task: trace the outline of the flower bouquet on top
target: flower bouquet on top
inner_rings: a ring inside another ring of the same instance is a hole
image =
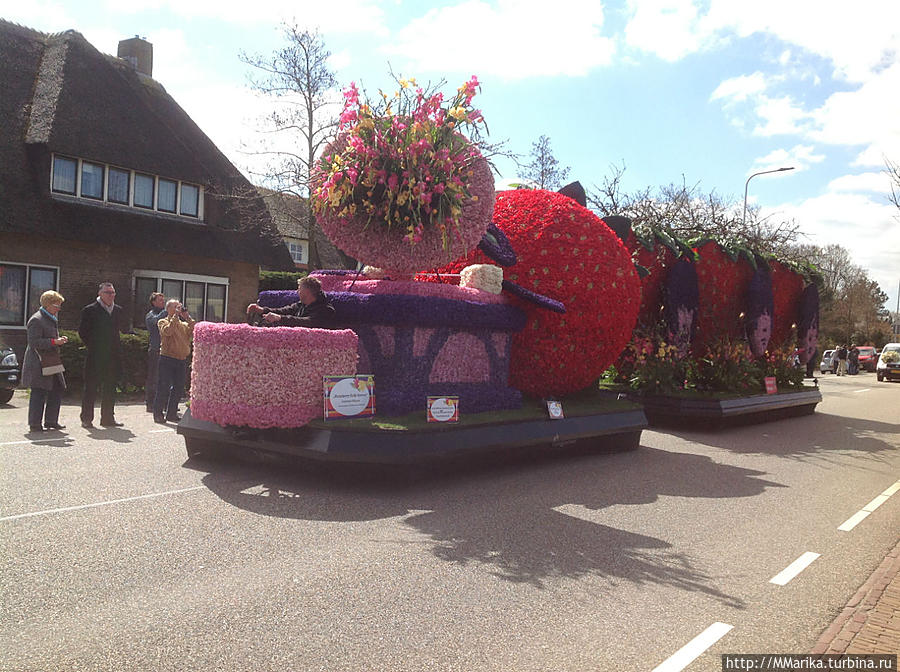
[[[490,167],[481,152],[481,127],[485,125],[481,112],[471,106],[480,84],[474,76],[459,88],[448,104],[440,92],[430,92],[417,85],[414,79],[399,79],[399,87],[392,97],[382,92],[376,104],[362,99],[354,83],[345,91],[337,138],[323,153],[314,171],[312,206],[326,235],[343,251],[373,266],[410,273],[445,263],[477,246],[490,222],[493,209],[494,185]]]

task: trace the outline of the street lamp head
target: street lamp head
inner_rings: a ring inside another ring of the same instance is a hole
[[[795,169],[792,165],[792,167],[783,167],[779,168],[776,172],[778,172],[794,170]]]

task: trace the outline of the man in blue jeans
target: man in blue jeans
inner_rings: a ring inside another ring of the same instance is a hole
[[[192,334],[195,322],[178,299],[169,299],[165,307],[167,315],[157,322],[161,340],[160,347],[158,383],[154,406],[154,419],[156,423],[175,422],[181,419],[178,413],[178,405],[184,392],[187,358],[190,354]]]

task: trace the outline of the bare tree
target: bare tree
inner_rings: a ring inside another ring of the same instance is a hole
[[[799,236],[799,225],[793,220],[780,220],[774,217],[761,218],[759,207],[748,207],[746,223],[743,219],[739,203],[733,199],[726,198],[713,191],[706,193],[701,190],[699,183],[689,184],[683,176],[681,182],[661,186],[654,191],[649,187],[629,193],[623,190],[622,183],[625,169],[624,165],[610,165],[610,173],[603,178],[599,185],[588,191],[588,205],[600,215],[623,215],[632,219],[636,227],[646,226],[661,229],[684,239],[712,237],[723,242],[745,246],[761,253],[770,253],[790,257]]]
[[[250,76],[251,88],[274,99],[275,108],[266,119],[267,127],[265,132],[279,139],[279,147],[297,145],[296,151],[278,148],[257,153],[269,155],[272,159],[263,177],[268,186],[279,192],[292,194],[302,198],[309,198],[311,175],[318,152],[332,138],[336,125],[336,79],[327,62],[331,54],[318,31],[303,29],[296,25],[283,24],[283,32],[286,44],[268,56],[241,54],[240,59],[257,70],[259,74]],[[316,241],[318,228],[310,209],[306,207],[298,210],[307,227],[309,243],[309,265],[313,268],[320,268],[320,258]]]
[[[900,165],[885,157],[885,171],[890,179],[891,192],[887,199],[900,211]],[[897,217],[900,218],[900,213],[899,211]]]
[[[541,135],[537,142],[532,143],[532,148],[530,154],[531,162],[523,167],[523,177],[529,179],[540,189],[556,190],[562,186],[562,182],[566,179],[570,171],[568,167],[560,168],[558,160],[553,156],[549,137]]]

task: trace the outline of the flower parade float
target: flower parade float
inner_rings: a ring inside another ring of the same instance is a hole
[[[245,325],[198,325],[193,367],[191,408],[179,425],[190,455],[225,451],[238,456],[280,453],[332,461],[405,464],[501,449],[580,447],[607,449],[636,449],[647,420],[638,404],[605,397],[596,387],[597,380],[629,340],[640,305],[640,283],[631,258],[618,236],[583,205],[584,189],[570,184],[562,193],[534,190],[495,193],[486,144],[477,140],[484,119],[471,104],[479,85],[474,76],[447,100],[404,79],[395,95],[371,104],[355,86],[348,88],[336,138],[323,152],[314,175],[311,204],[321,228],[340,249],[366,265],[358,271],[326,270],[313,272],[335,309],[336,329],[268,328]],[[374,418],[323,420],[323,375],[373,375],[376,405]],[[427,398],[458,398],[459,423],[425,422]],[[258,305],[275,309],[297,301],[297,291],[260,292]],[[564,418],[550,419],[548,400],[561,401]]]
[[[713,240],[679,241],[667,233],[645,228],[637,232],[620,231],[638,263],[649,273],[641,282],[647,290],[642,299],[641,319],[627,348],[602,384],[605,389],[641,402],[651,425],[670,425],[701,429],[717,429],[733,425],[757,423],[813,412],[822,398],[817,386],[803,385],[803,369],[796,366],[813,356],[816,345],[818,310],[816,285],[810,271]]]

